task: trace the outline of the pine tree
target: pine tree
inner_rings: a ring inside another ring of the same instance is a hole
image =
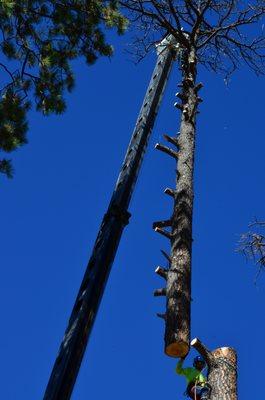
[[[120,14],[117,0],[68,0],[64,1],[28,0],[17,1],[9,0],[0,0],[0,14],[1,38],[0,43],[2,76],[0,102],[0,151],[7,153],[15,150],[27,142],[26,135],[28,127],[27,118],[27,112],[33,102],[37,111],[41,111],[44,115],[64,113],[66,106],[64,95],[65,91],[71,91],[74,86],[74,76],[71,66],[71,61],[79,57],[84,57],[87,64],[93,64],[99,56],[111,56],[113,52],[112,46],[106,42],[104,31],[109,28],[115,28],[119,35],[126,29],[126,19]],[[0,162],[0,171],[10,177],[12,176],[12,168],[11,161],[1,157]]]

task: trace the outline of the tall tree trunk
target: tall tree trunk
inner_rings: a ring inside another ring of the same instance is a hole
[[[190,343],[204,358],[208,366],[208,382],[211,389],[210,393],[209,400],[237,400],[237,355],[235,350],[229,347],[222,347],[217,349],[213,351],[209,351],[200,341],[200,340],[196,338]]]
[[[170,356],[177,357],[183,357],[188,353],[190,341],[190,312],[191,290],[191,258],[192,236],[193,190],[193,179],[194,161],[196,118],[198,99],[196,81],[196,68],[197,62],[195,49],[191,48],[183,54],[181,68],[183,76],[181,86],[181,92],[176,94],[182,102],[174,104],[181,112],[181,122],[179,135],[175,138],[164,137],[178,148],[178,152],[174,152],[177,160],[177,170],[176,189],[174,191],[167,189],[166,193],[171,194],[174,198],[174,206],[172,218],[168,224],[172,226],[171,233],[165,231],[158,227],[158,223],[154,224],[157,231],[171,238],[171,253],[169,270],[165,272],[167,283],[165,293],[167,297],[165,320],[166,325],[165,330],[165,353]],[[158,144],[155,147],[169,154],[171,149],[165,150],[164,146]]]
[[[176,192],[174,202],[174,208],[172,218],[171,262],[168,274],[167,285],[167,300],[166,321],[165,344],[165,351],[167,355],[177,357],[185,356],[189,352],[190,334],[190,312],[191,290],[191,257],[192,235],[193,191],[194,152],[195,144],[195,130],[197,103],[197,96],[195,87],[196,75],[196,57],[195,50],[191,49],[189,53],[183,57],[182,69],[183,71],[182,90],[181,94],[182,102],[181,106],[182,110],[180,133],[178,139],[179,154],[178,158],[177,167]]]
[[[124,227],[128,223],[129,217],[128,208],[142,162],[145,151],[155,120],[174,58],[175,52],[171,38],[166,37],[158,46],[158,59],[131,139],[107,212],[104,217],[78,294],[72,312],[69,322],[44,395],[44,400],[66,400],[70,398],[86,347],[97,313]]]

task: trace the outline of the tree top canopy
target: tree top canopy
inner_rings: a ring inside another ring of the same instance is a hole
[[[122,0],[121,4],[127,12],[131,21],[137,25],[140,32],[136,42],[144,51],[148,51],[153,42],[161,39],[161,35],[172,34],[183,49],[193,46],[196,50],[198,62],[215,71],[229,74],[233,72],[243,60],[256,74],[263,74],[265,70],[264,60],[265,56],[265,33],[264,28],[265,4],[264,0],[255,0],[250,2],[242,0],[167,0]]]
[[[117,0],[68,0],[64,1],[28,0],[15,1],[11,0],[2,0],[0,4],[1,48],[1,59],[0,66],[2,70],[1,79],[0,118],[0,151],[9,152],[26,143],[27,120],[26,115],[30,105],[30,93],[35,101],[36,109],[47,115],[51,113],[62,113],[66,106],[63,96],[65,90],[71,91],[74,85],[74,76],[70,65],[72,60],[79,57],[84,57],[88,65],[94,63],[99,56],[111,56],[114,48],[105,41],[103,28],[115,28],[120,35],[126,27],[126,19],[119,13]],[[0,171],[11,177],[12,172],[9,160],[1,159],[0,164]]]

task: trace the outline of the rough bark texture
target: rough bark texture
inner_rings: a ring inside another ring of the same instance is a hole
[[[205,359],[207,363],[208,367],[208,382],[211,388],[209,400],[237,400],[237,355],[235,350],[230,347],[222,347],[217,349],[213,351],[209,351],[198,339],[194,339],[191,344]]]
[[[190,312],[191,290],[191,257],[192,235],[193,187],[194,154],[195,144],[195,126],[198,98],[196,88],[196,57],[195,50],[191,48],[183,57],[181,68],[183,72],[182,91],[178,96],[181,100],[181,104],[176,106],[182,110],[180,132],[177,138],[177,142],[179,150],[178,155],[176,189],[174,199],[174,208],[172,218],[171,253],[171,261],[167,279],[167,294],[166,317],[165,344],[165,353],[170,356],[177,357],[183,357],[188,353],[190,340]]]
[[[148,141],[173,61],[174,56],[173,51],[166,39],[158,48],[158,59],[137,121],[115,189],[112,196],[108,210],[103,219],[77,298],[49,380],[44,397],[45,400],[68,400],[71,395],[93,325],[108,278],[124,227],[128,222],[129,217],[128,208]]]

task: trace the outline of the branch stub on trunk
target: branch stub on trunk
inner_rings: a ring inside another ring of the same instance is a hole
[[[161,289],[157,289],[154,291],[154,295],[155,297],[162,296],[166,296],[166,288],[159,288]]]
[[[155,273],[165,279],[167,279],[167,272],[169,272],[165,269],[159,266],[155,269]]]
[[[170,188],[166,188],[164,191],[164,193],[174,198],[175,196],[175,191],[174,190]]]
[[[169,239],[173,238],[172,237],[172,234],[169,232],[161,228],[157,227],[153,230],[155,230],[155,232],[159,233]]]
[[[159,143],[158,142],[155,146],[155,149],[159,150],[169,155],[175,159],[178,159],[178,153],[175,151],[166,146],[162,145]]]

